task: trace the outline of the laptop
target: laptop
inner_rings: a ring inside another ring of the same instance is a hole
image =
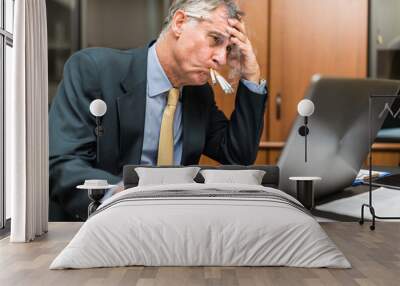
[[[379,117],[386,104],[393,105],[394,98],[378,101],[372,105],[371,112],[373,118],[378,118],[372,121],[371,132],[371,143],[369,139],[369,95],[395,95],[400,93],[400,81],[394,80],[322,77],[316,74],[312,79],[305,97],[313,101],[315,107],[315,111],[308,121],[308,125],[310,132],[307,138],[308,142],[308,158],[306,163],[304,157],[304,137],[299,135],[298,130],[303,124],[304,118],[300,116],[297,117],[290,132],[285,146],[278,162],[280,170],[279,188],[295,197],[296,191],[296,183],[287,178],[294,176],[305,176],[319,177],[323,179],[314,183],[315,198],[319,198],[342,190],[353,182],[369,152],[369,149],[384,121],[385,116]]]

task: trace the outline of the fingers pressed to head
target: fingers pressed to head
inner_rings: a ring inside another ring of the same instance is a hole
[[[227,28],[229,29],[227,29],[230,35],[234,37],[239,39],[240,41],[245,42],[247,38],[245,34],[244,34],[238,30],[234,28],[230,27]]]
[[[246,34],[246,31],[244,23],[236,19],[230,18],[229,17],[228,22],[230,25],[231,26],[235,28],[241,32],[245,34]]]

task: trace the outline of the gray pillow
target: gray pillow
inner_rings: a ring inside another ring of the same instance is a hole
[[[139,179],[138,186],[154,185],[177,184],[191,183],[195,183],[194,179],[201,168],[197,167],[193,167],[171,168],[156,168],[142,167],[138,167],[134,169],[138,175]]]
[[[218,170],[212,169],[214,170],[204,170],[200,171],[201,175],[204,177],[205,183],[233,183],[240,184],[257,185],[261,185],[264,176],[266,172],[261,170]]]

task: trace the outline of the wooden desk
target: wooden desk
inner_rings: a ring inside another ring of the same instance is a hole
[[[353,268],[348,270],[338,269],[311,269],[280,267],[130,267],[75,270],[48,270],[49,265],[59,252],[63,249],[80,227],[82,223],[50,223],[48,234],[29,244],[10,244],[8,238],[0,240],[0,285],[4,286],[13,285],[66,285],[70,286],[81,285],[166,285],[170,286],[187,285],[240,285],[244,286],[267,285],[398,285],[398,273],[400,273],[400,223],[380,222],[376,231],[370,231],[367,225],[361,226],[357,223],[335,222],[320,223],[331,238],[343,252],[352,264]]]

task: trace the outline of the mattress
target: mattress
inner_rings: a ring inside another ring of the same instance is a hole
[[[350,264],[343,254],[331,240],[310,213],[295,199],[279,190],[261,186],[233,184],[194,184],[183,184],[148,186],[140,186],[129,189],[115,195],[104,202],[99,208],[82,226],[75,236],[50,265],[50,269],[114,267],[140,265],[149,266],[277,266],[351,268]]]

